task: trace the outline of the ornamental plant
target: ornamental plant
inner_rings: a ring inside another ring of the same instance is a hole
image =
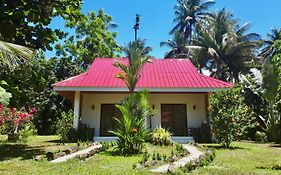
[[[24,128],[26,124],[30,124],[32,120],[33,116],[33,115],[37,110],[36,108],[32,108],[27,111],[22,108],[23,109],[18,110],[15,108],[8,108],[6,105],[0,104],[0,126],[2,134],[19,134],[20,131]]]
[[[213,94],[210,99],[210,105],[209,114],[212,126],[212,130],[215,135],[215,137],[219,143],[226,147],[230,147],[231,142],[236,140],[242,137],[246,132],[246,130],[256,125],[254,114],[250,108],[244,103],[244,99],[241,94],[242,92],[241,88],[233,88],[233,89],[218,91]]]
[[[131,94],[123,101],[121,105],[115,105],[120,111],[122,113],[122,117],[120,119],[116,118],[115,119],[118,123],[118,128],[114,131],[110,131],[118,137],[117,144],[117,148],[119,152],[123,155],[127,155],[140,153],[144,147],[147,140],[148,140],[149,132],[145,123],[146,118],[152,115],[152,112],[148,104],[147,98],[149,94],[148,91],[145,91]]]
[[[167,130],[161,127],[158,127],[153,131],[151,140],[154,145],[167,146],[172,145],[173,143],[171,139],[171,133]]]

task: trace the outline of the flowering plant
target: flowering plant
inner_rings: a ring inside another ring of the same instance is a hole
[[[21,110],[17,110],[16,108],[9,108],[6,106],[2,104],[0,104],[0,127],[2,127],[4,128],[4,132],[5,134],[10,133],[18,133],[21,128],[26,124],[31,122],[33,115],[37,110],[36,108],[32,108],[27,111],[22,108]]]

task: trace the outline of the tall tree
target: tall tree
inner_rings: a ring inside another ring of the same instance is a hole
[[[232,14],[223,9],[218,12],[213,14],[211,19],[209,19],[207,25],[202,25],[194,42],[194,46],[187,46],[187,48],[192,49],[199,50],[203,56],[208,56],[208,60],[205,67],[212,72],[212,76],[220,79],[226,81],[230,81],[239,82],[239,73],[248,73],[253,62],[256,58],[255,52],[258,46],[260,39],[259,35],[255,33],[246,33],[250,27],[250,23],[246,23],[240,27],[238,24],[238,20],[233,18]]]
[[[177,31],[183,32],[184,33],[186,38],[189,39],[189,43],[191,43],[191,40],[193,36],[195,26],[197,22],[205,18],[211,14],[207,11],[211,6],[215,4],[215,1],[211,0],[208,0],[204,2],[201,1],[203,0],[177,0],[177,3],[174,8],[175,10],[175,17],[174,21],[176,24],[174,28],[170,31],[170,34],[174,33]]]
[[[271,59],[276,53],[275,41],[281,40],[281,29],[275,28],[271,30],[270,33],[267,34],[267,38],[268,39],[264,40],[264,46],[261,51],[260,55],[265,59],[268,58],[266,59]]]
[[[185,47],[189,44],[188,41],[185,36],[184,34],[178,31],[173,34],[173,39],[169,39],[171,40],[161,42],[160,45],[162,47],[164,46],[169,47],[170,50],[165,54],[164,58],[188,58],[189,54],[188,49]]]
[[[67,25],[72,27],[72,22],[80,18],[81,14],[80,9],[81,11],[82,0],[39,0],[2,0],[0,4],[0,26],[2,26],[0,29],[0,40],[29,47],[29,48],[47,50],[45,49],[52,50],[51,44],[63,36],[63,32],[57,29],[52,29],[48,26],[51,22],[54,17],[61,17],[66,20],[70,21]]]
[[[86,68],[90,65],[95,58],[100,57],[113,57],[121,51],[117,44],[115,40],[117,33],[109,30],[117,25],[112,22],[112,17],[106,14],[105,14],[103,10],[99,10],[97,14],[94,12],[90,12],[88,15],[84,15],[82,19],[71,23],[75,29],[75,35],[70,36],[65,40],[63,44],[58,44],[54,47],[57,49],[57,55],[63,57],[68,57],[71,59],[75,59],[81,62],[82,67]]]

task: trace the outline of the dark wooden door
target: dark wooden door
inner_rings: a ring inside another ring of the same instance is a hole
[[[100,127],[100,136],[112,136],[113,134],[107,131],[111,131],[115,130],[118,126],[118,124],[117,121],[113,118],[115,117],[119,118],[121,115],[121,113],[118,108],[116,108],[115,104],[101,104],[101,110]]]
[[[187,117],[186,104],[162,104],[161,107],[161,125],[162,127],[167,129],[175,136],[186,136],[187,134]]]

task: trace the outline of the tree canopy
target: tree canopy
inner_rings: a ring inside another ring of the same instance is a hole
[[[58,40],[62,38],[64,32],[57,29],[53,29],[48,26],[55,17],[61,17],[65,20],[70,21],[66,24],[71,27],[74,25],[72,21],[77,21],[81,16],[81,10],[82,0],[39,0],[24,0],[16,1],[6,0],[2,0],[0,7],[0,26],[6,26],[0,28],[0,40],[24,46],[35,49],[52,50],[51,44]]]

